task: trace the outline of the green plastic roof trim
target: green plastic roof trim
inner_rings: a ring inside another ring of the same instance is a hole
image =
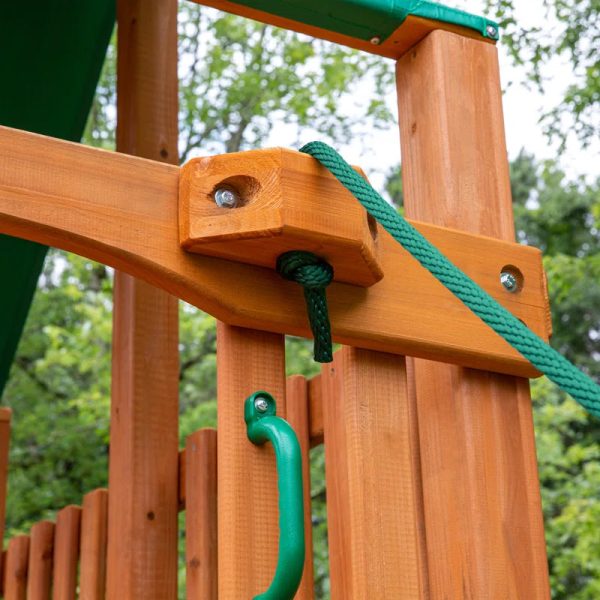
[[[382,42],[398,29],[408,16],[415,16],[476,30],[485,38],[497,40],[499,36],[499,26],[494,21],[459,10],[428,1],[418,0],[234,0],[236,4],[242,5],[275,15],[366,41],[378,38]]]
[[[81,138],[115,20],[114,0],[96,0],[84,3],[79,0],[47,0],[33,3],[3,2],[0,8],[0,72],[1,91],[0,98],[0,124],[78,142]],[[0,396],[3,391],[16,348],[26,319],[46,253],[46,247],[19,239],[0,235],[0,278],[1,284],[0,305]]]

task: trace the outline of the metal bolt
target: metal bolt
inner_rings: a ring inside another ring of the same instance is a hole
[[[513,293],[518,291],[519,285],[517,278],[513,273],[507,272],[502,272],[500,278],[501,283],[506,290]]]
[[[496,27],[492,25],[488,25],[486,28],[486,32],[490,38],[496,38],[498,34],[498,31]]]
[[[379,36],[375,36],[370,39],[370,43],[374,45],[378,45],[381,43],[381,39]]]
[[[221,208],[233,208],[237,207],[240,203],[240,198],[236,191],[235,191],[230,188],[217,188],[214,193],[214,199],[216,204]]]
[[[269,407],[269,404],[266,398],[258,396],[255,400],[254,405],[257,411],[263,413],[267,411]]]

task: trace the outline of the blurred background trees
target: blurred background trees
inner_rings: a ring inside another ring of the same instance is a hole
[[[318,138],[340,145],[374,128],[395,129],[393,112],[385,98],[393,94],[392,63],[187,3],[180,4],[180,89],[181,159],[263,146],[276,123],[289,133],[291,147],[307,132],[318,132]],[[51,518],[55,508],[80,501],[84,492],[107,483],[109,411],[112,271],[101,265],[58,251],[50,251],[2,403],[14,408],[7,526],[10,535],[43,518]],[[600,179],[570,177],[561,170],[560,160],[539,161],[524,149],[511,163],[511,179],[518,240],[543,249],[553,310],[554,346],[598,380],[600,374]],[[544,378],[532,383],[538,453],[554,599],[595,599],[600,597],[600,504],[600,424]],[[506,27],[505,41],[516,64],[522,65],[533,85],[542,88],[557,53],[572,62],[574,78],[561,103],[540,118],[547,135],[564,143],[571,137],[584,146],[599,136],[598,105],[600,98],[598,0],[553,0],[544,3],[562,33],[556,37],[543,28],[521,31],[514,15],[514,0],[487,1]],[[214,319],[181,302],[180,439],[198,428],[216,424]],[[111,149],[114,145],[115,113],[115,45],[109,51],[83,142]],[[325,491],[322,449],[313,451],[313,486],[317,598],[328,598]],[[288,371],[312,375],[319,370],[311,361],[311,343],[291,338],[287,340]],[[387,173],[385,188],[389,198],[401,208],[403,197],[399,167]],[[368,97],[357,105],[356,95]]]

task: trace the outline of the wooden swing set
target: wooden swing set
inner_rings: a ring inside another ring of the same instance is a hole
[[[335,600],[492,599],[547,599],[550,595],[528,380],[540,374],[396,244],[337,181],[311,157],[289,150],[260,150],[195,159],[178,168],[177,0],[118,0],[118,97],[117,154],[0,126],[0,233],[71,251],[115,268],[109,486],[58,512],[55,523],[44,521],[9,541],[3,562],[3,593],[5,599],[170,600],[177,598],[179,512],[185,510],[187,599],[250,600],[268,588],[277,567],[280,533],[276,460],[271,445],[255,446],[248,439],[243,402],[259,389],[270,393],[300,442],[304,488],[305,564],[296,599],[314,599],[309,459],[310,447],[325,444],[331,598]],[[406,217],[453,262],[543,339],[550,337],[549,305],[540,251],[515,244],[496,42],[499,33],[493,23],[425,2],[426,11],[406,14],[395,25],[387,2],[376,0],[295,3],[291,2],[201,0],[204,4],[396,60]],[[196,431],[178,448],[178,297],[218,317],[218,428]],[[291,249],[309,250],[327,259],[336,275],[327,293],[333,338],[344,346],[314,379],[285,375],[284,335],[311,336],[301,289],[274,272],[276,257]],[[9,412],[0,413],[0,523],[4,524]],[[234,191],[239,203],[232,209],[215,204],[216,190]],[[509,270],[517,280],[518,291],[508,291],[499,280]]]

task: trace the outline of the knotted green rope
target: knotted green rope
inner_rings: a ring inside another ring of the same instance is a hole
[[[526,358],[540,371],[546,375],[595,416],[600,417],[600,386],[548,345],[460,270],[386,202],[335,150],[321,142],[311,142],[299,150],[311,155],[330,171],[356,198],[387,232],[471,310]]]
[[[325,288],[331,283],[333,276],[333,269],[331,265],[316,255],[306,251],[291,251],[283,254],[278,257],[276,266],[277,272],[285,278],[296,282],[303,286],[309,320],[314,339],[314,358],[316,362],[327,363],[332,361],[332,341]]]

